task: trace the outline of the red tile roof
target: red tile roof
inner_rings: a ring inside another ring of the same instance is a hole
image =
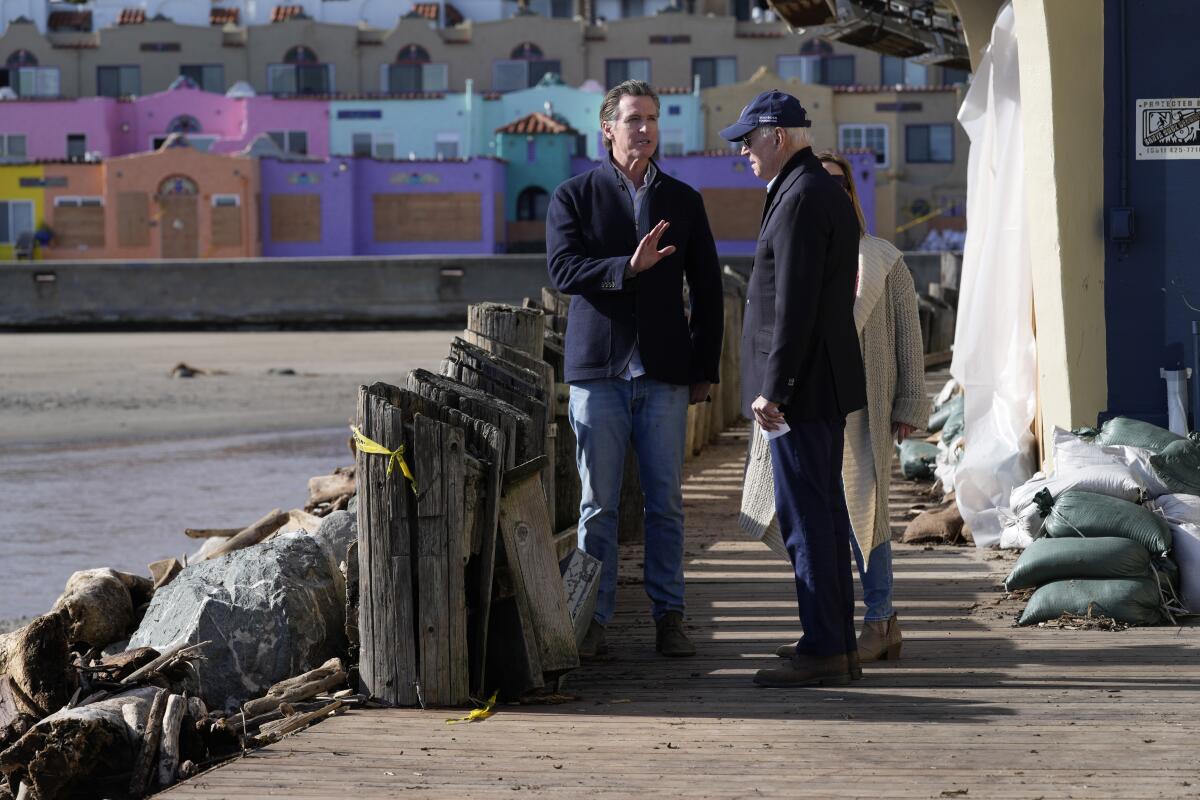
[[[286,21],[292,19],[305,17],[303,6],[299,5],[279,5],[274,7],[272,11],[271,22],[274,23]]]
[[[579,133],[570,126],[551,117],[541,112],[535,112],[497,129],[495,133],[516,134],[561,134],[565,133],[574,134]]]
[[[210,24],[219,26],[227,24],[239,25],[240,17],[240,10],[236,8],[212,8],[210,11]]]
[[[439,8],[439,3],[435,2],[418,2],[413,5],[413,11],[420,16],[433,21],[437,21],[440,17]],[[446,5],[446,24],[449,26],[455,26],[461,24],[465,19],[461,12],[452,4],[447,2]]]
[[[117,25],[135,25],[144,24],[146,17],[144,8],[128,7],[121,10]]]
[[[668,95],[680,95],[691,94],[693,90],[691,87],[656,87],[655,91],[659,96]]]
[[[740,31],[735,33],[735,38],[746,39],[771,39],[782,38],[786,35],[784,31],[774,30],[772,31]]]
[[[47,27],[50,32],[71,31],[90,31],[92,27],[92,11],[54,11],[49,14],[48,18]]]

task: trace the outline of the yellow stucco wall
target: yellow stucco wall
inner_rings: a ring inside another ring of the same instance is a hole
[[[1039,408],[1036,431],[1044,449],[1054,426],[1067,428],[1094,424],[1098,413],[1106,408],[1107,392],[1105,318],[1104,313],[1103,166],[1103,0],[1015,0],[1014,9],[1020,55],[1026,209],[1032,259],[1037,340]]]
[[[21,186],[21,179],[40,181],[44,176],[43,166],[35,164],[17,164],[13,165],[0,165],[0,201],[28,201],[33,203],[34,230],[44,220],[44,199],[45,189],[41,186]],[[14,241],[0,243],[0,261],[14,259]]]

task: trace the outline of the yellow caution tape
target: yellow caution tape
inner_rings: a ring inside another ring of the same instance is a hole
[[[398,464],[403,475],[409,480],[413,493],[417,493],[415,479],[407,463],[403,457],[405,450],[403,445],[394,450],[389,449],[365,436],[357,427],[352,425],[351,428],[358,451],[369,454],[384,455],[390,457],[386,474],[389,479],[394,467]]]
[[[943,214],[947,210],[943,207],[940,207],[928,213],[899,226],[895,230],[896,233],[902,233],[916,226],[929,221]]]
[[[455,724],[465,722],[475,722],[482,721],[495,714],[495,706],[498,695],[498,690],[488,699],[484,706],[473,710],[463,717],[457,718],[448,718],[445,724]]]

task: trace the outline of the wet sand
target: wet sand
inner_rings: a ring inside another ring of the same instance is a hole
[[[401,382],[410,369],[420,367],[436,370],[455,331],[340,332],[232,332],[0,334],[0,458],[7,447],[32,444],[124,441],[306,429],[346,425],[354,413],[358,385],[374,381]],[[171,368],[179,363],[224,373],[183,379],[170,377]],[[270,374],[271,369],[292,369],[296,375]]]
[[[307,479],[350,462],[347,425],[355,412],[358,385],[380,380],[399,384],[413,367],[436,370],[455,332],[447,331],[361,332],[179,333],[0,335],[0,479],[6,502],[0,512],[0,558],[7,575],[0,583],[0,632],[50,608],[72,571],[103,566],[145,574],[149,561],[195,552],[200,543],[182,536],[184,527],[241,527],[273,508],[295,508],[305,503]],[[178,362],[224,373],[183,379],[168,376]],[[296,375],[269,374],[270,369],[293,369]]]

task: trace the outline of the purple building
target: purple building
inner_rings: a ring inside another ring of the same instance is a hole
[[[504,202],[505,164],[497,159],[479,158],[463,161],[379,161],[367,158],[335,158],[325,162],[287,161],[264,157],[260,162],[261,176],[262,252],[264,256],[312,256],[451,254],[492,254],[505,252]]]

